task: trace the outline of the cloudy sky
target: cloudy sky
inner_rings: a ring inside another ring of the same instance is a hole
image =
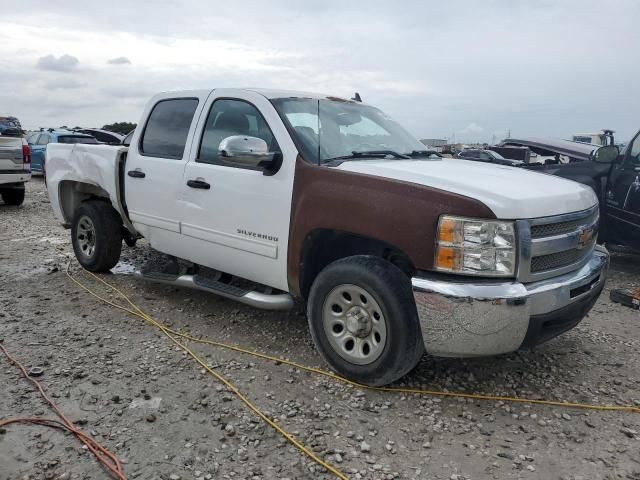
[[[93,2],[20,0],[0,0],[0,114],[18,116],[25,127],[72,125],[99,126],[116,121],[138,121],[144,102],[153,94],[164,90],[244,86],[255,86],[317,91],[347,96],[358,90],[365,101],[383,109],[421,138],[454,138],[464,141],[487,141],[503,138],[509,128],[513,136],[546,136],[565,137],[577,132],[614,128],[620,140],[628,139],[640,126],[640,2],[633,0],[594,1],[590,0],[376,1],[320,1],[248,0],[233,2],[158,0]]]

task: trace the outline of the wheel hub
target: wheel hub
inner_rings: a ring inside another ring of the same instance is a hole
[[[78,246],[82,254],[87,257],[91,257],[95,250],[96,241],[95,234],[95,227],[91,219],[87,216],[83,216],[79,219],[76,236]]]
[[[338,355],[352,364],[365,365],[374,362],[383,352],[387,339],[387,328],[382,309],[372,294],[360,286],[352,284],[341,284],[332,289],[325,298],[323,306],[323,324],[326,337],[331,347]]]
[[[358,338],[365,338],[370,334],[372,327],[372,322],[369,313],[363,308],[359,306],[354,306],[347,311],[346,315],[346,326],[348,331]]]

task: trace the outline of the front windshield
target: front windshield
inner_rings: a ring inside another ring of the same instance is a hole
[[[347,157],[367,158],[367,152],[377,152],[371,155],[385,156],[384,152],[393,152],[395,158],[426,150],[425,146],[416,139],[395,121],[376,108],[358,103],[335,99],[281,98],[272,101],[275,107],[287,122],[304,159],[312,163],[322,164]]]

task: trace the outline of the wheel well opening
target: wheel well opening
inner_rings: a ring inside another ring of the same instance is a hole
[[[98,199],[109,202],[109,194],[105,190],[98,186],[82,182],[72,181],[61,181],[59,187],[59,198],[61,207],[65,220],[65,224],[71,225],[74,213],[78,206],[83,202],[92,199]]]
[[[322,229],[314,231],[307,236],[304,243],[300,260],[300,292],[303,298],[307,298],[313,282],[322,269],[331,263],[342,258],[357,255],[371,255],[385,259],[400,269],[408,277],[414,276],[416,269],[408,255],[392,245],[382,241],[337,230]]]

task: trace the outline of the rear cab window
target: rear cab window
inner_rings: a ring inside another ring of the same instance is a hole
[[[98,144],[96,138],[87,136],[64,135],[58,137],[58,143],[69,144]]]
[[[182,160],[188,135],[198,103],[198,98],[177,98],[173,99],[160,100],[153,108],[148,118],[142,134],[139,146],[139,154],[146,156]]]

